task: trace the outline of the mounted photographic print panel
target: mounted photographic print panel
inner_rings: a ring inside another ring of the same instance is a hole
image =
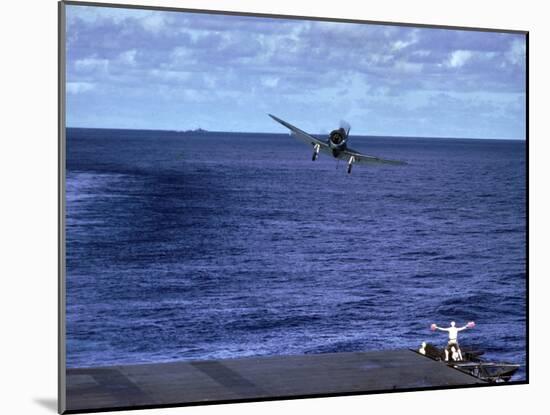
[[[527,188],[527,32],[131,6],[61,2],[60,10],[60,413],[95,411],[527,383]]]

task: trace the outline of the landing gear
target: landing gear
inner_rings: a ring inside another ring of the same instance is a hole
[[[314,149],[312,157],[312,161],[315,161],[318,157],[318,156],[320,149],[320,145],[318,144],[317,143],[314,147]]]
[[[353,156],[351,156],[348,162],[347,173],[350,174],[351,174],[353,164],[355,160],[355,157]]]

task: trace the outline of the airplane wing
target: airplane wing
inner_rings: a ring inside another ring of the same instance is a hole
[[[268,114],[270,117],[287,128],[291,131],[293,136],[299,139],[305,143],[313,146],[318,145],[320,146],[320,150],[322,150],[327,153],[330,153],[330,149],[328,145],[325,141],[320,140],[281,119],[271,114]]]
[[[364,164],[378,164],[401,165],[407,164],[406,162],[402,161],[384,159],[374,156],[365,155],[348,148],[342,151],[338,154],[338,158],[347,162],[353,157],[355,157],[353,163]],[[333,154],[327,142],[318,139],[283,120],[271,114],[267,114],[273,119],[287,128],[292,132],[292,135],[304,142],[313,146],[319,145],[319,149],[325,153],[332,155]]]
[[[347,148],[338,155],[338,158],[347,161],[349,161],[351,157],[354,157],[354,163],[363,164],[378,164],[401,165],[406,165],[407,163],[403,161],[383,159],[375,156],[365,155],[358,152],[349,148]]]

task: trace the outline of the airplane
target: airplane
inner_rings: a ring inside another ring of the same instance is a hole
[[[316,138],[285,121],[271,114],[267,114],[274,120],[290,130],[292,135],[302,141],[313,146],[313,150],[312,161],[317,160],[320,150],[338,159],[347,161],[347,173],[350,174],[354,163],[363,164],[379,164],[404,165],[408,163],[401,161],[383,159],[375,156],[365,155],[351,149],[347,145],[350,129],[350,125],[344,125],[330,133],[326,141]]]

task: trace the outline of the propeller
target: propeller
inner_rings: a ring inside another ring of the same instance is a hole
[[[341,120],[340,123],[340,128],[343,128],[346,133],[346,137],[348,136],[351,128],[351,126],[347,121],[343,120]]]

